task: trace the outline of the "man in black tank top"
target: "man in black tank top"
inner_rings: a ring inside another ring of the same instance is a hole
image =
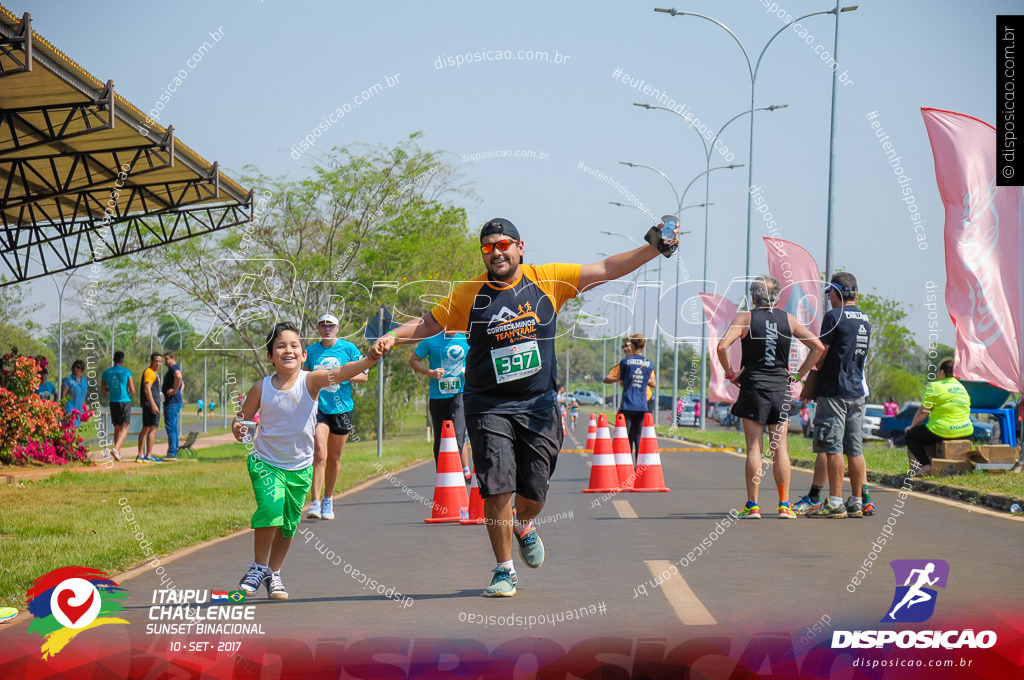
[[[740,386],[739,396],[731,411],[733,415],[742,418],[747,449],[746,474],[747,502],[739,517],[759,520],[758,489],[766,468],[761,466],[764,433],[767,428],[770,437],[768,458],[774,461],[773,473],[779,492],[778,516],[784,519],[796,519],[787,501],[791,472],[787,446],[788,424],[792,401],[788,383],[800,380],[820,358],[824,350],[822,343],[791,314],[775,308],[781,287],[779,280],[769,276],[758,276],[750,286],[750,297],[755,309],[737,315],[716,349],[727,379]],[[794,336],[809,348],[809,354],[797,371],[791,373],[789,368],[790,350]],[[734,372],[729,359],[729,348],[738,338],[741,342],[742,356],[740,369]]]

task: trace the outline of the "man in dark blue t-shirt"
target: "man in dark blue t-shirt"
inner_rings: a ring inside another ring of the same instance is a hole
[[[176,352],[169,351],[164,353],[164,359],[167,366],[167,371],[164,376],[163,385],[165,397],[164,402],[164,412],[165,428],[168,438],[168,450],[166,458],[171,459],[176,459],[178,455],[179,435],[179,418],[183,403],[183,392],[184,384],[181,369],[177,361]]]
[[[833,275],[828,289],[829,299],[833,308],[823,317],[820,338],[827,351],[819,366],[818,398],[813,423],[813,449],[817,456],[811,491],[794,506],[794,512],[815,518],[864,517],[863,494],[867,479],[862,447],[864,405],[868,391],[864,368],[870,342],[871,324],[866,314],[857,308],[857,282],[855,277],[846,271]],[[842,482],[844,474],[843,454],[848,457],[851,495],[844,505],[842,497]],[[820,491],[825,482],[826,469],[830,496],[825,502],[820,499]],[[873,514],[873,507],[869,507],[867,514]]]

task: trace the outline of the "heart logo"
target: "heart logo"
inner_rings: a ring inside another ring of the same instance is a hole
[[[76,596],[76,593],[71,589],[60,591],[57,595],[57,601],[58,607],[64,615],[68,618],[72,625],[76,623],[88,612],[91,607],[96,594],[94,590],[91,590],[85,603],[77,606],[70,604],[70,600]]]

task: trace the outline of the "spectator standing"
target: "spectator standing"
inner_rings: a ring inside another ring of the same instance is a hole
[[[883,405],[883,416],[889,417],[896,416],[898,412],[899,406],[891,395]]]
[[[146,461],[151,462],[161,462],[153,454],[156,432],[159,421],[161,397],[160,378],[158,372],[162,362],[162,356],[158,353],[151,354],[149,367],[144,371],[140,393],[140,403],[142,414],[142,426],[139,436],[136,462]]]
[[[35,394],[39,395],[42,399],[52,401],[57,399],[57,391],[56,387],[48,377],[48,369],[43,367],[40,371],[40,385],[35,392]]]
[[[182,374],[175,351],[166,351],[163,358],[168,368],[163,379],[164,395],[164,418],[168,441],[168,450],[166,458],[173,459],[178,458],[180,413],[183,406],[183,395],[184,383]]]
[[[869,317],[857,308],[858,290],[856,277],[847,271],[834,274],[829,284],[828,293],[832,309],[826,313],[822,322],[820,338],[825,347],[825,355],[819,366],[819,383],[817,404],[813,423],[814,435],[812,448],[817,455],[811,491],[801,500],[808,518],[858,518],[874,513],[874,505],[862,500],[867,479],[862,447],[864,406],[868,392],[864,368],[872,331]],[[844,505],[842,493],[845,454],[848,459],[851,495]],[[826,471],[830,497],[813,511],[815,493],[820,493]]]
[[[788,500],[791,475],[791,465],[788,453],[788,421],[792,402],[789,385],[808,373],[822,355],[823,345],[795,316],[776,307],[782,284],[772,276],[759,276],[750,284],[750,298],[755,308],[736,315],[716,349],[727,379],[740,387],[739,395],[732,409],[733,415],[742,419],[747,451],[745,471],[747,498],[746,507],[738,514],[741,519],[761,519],[758,498],[761,479],[767,470],[767,465],[762,466],[765,433],[767,435],[773,474],[779,494],[778,517],[784,519],[796,519]],[[796,373],[789,373],[790,344],[795,337],[810,350]],[[741,341],[742,355],[740,370],[733,372],[728,350],[737,340]]]

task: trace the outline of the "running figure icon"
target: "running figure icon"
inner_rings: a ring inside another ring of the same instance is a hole
[[[908,610],[914,605],[932,600],[933,596],[922,589],[924,585],[933,586],[939,581],[939,575],[932,579],[928,578],[935,570],[934,562],[929,562],[925,568],[911,570],[903,586],[910,586],[903,598],[888,614],[888,618],[895,620],[895,613],[905,605]],[[911,586],[911,582],[917,574],[917,581]]]

